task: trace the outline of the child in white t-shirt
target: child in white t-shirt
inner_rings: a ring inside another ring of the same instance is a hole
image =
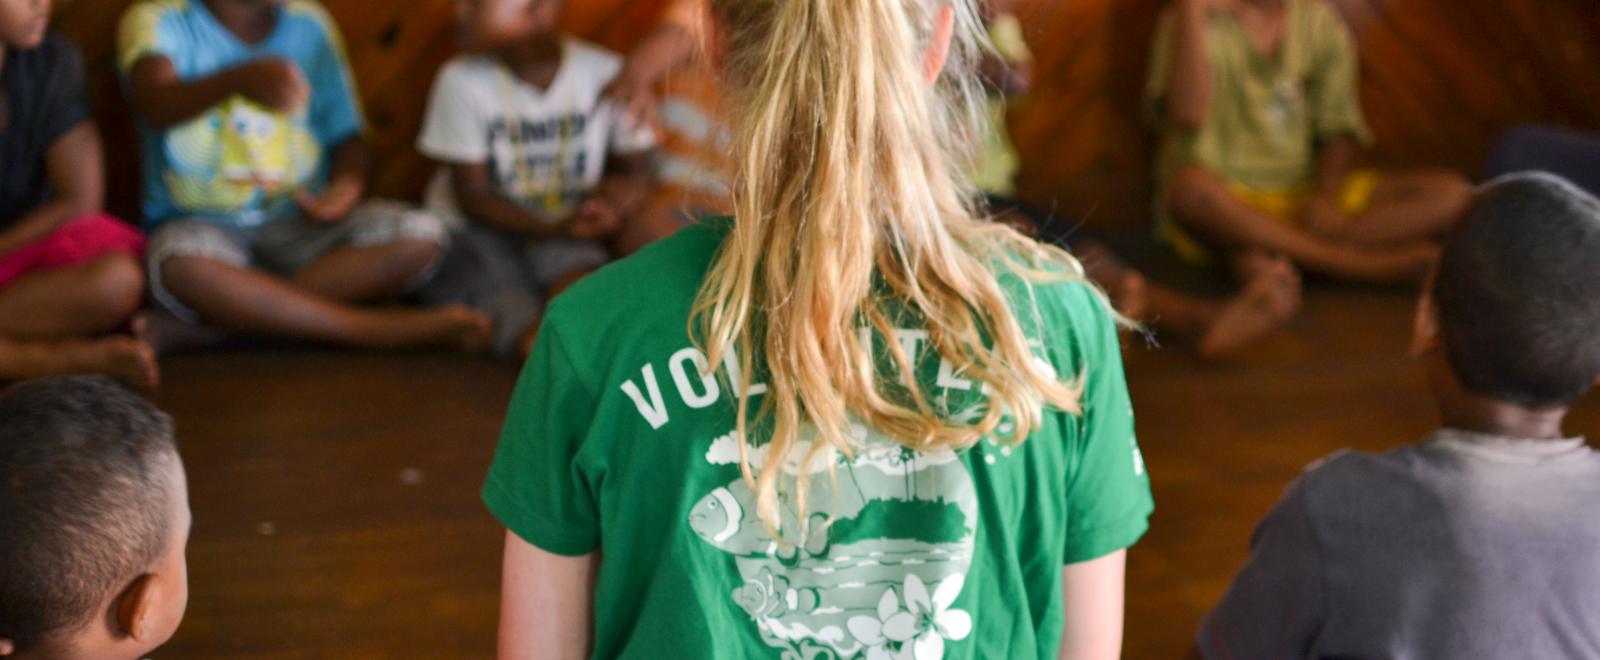
[[[429,206],[442,217],[454,219],[460,236],[441,274],[424,294],[434,302],[463,302],[490,315],[495,323],[495,349],[503,355],[525,354],[537,325],[543,298],[552,296],[615,257],[623,243],[641,245],[630,225],[649,195],[648,157],[655,144],[654,132],[602,99],[602,92],[624,65],[620,56],[558,32],[562,0],[471,0],[459,14],[469,53],[447,63],[436,81],[418,146],[420,151],[444,165],[428,192]]]

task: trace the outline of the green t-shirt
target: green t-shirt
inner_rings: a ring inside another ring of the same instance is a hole
[[[1144,534],[1153,505],[1136,438],[1116,331],[1104,304],[1082,283],[1058,283],[1027,289],[1017,277],[1002,278],[1054,370],[1084,377],[1083,416],[1047,411],[1043,428],[1018,447],[987,441],[963,453],[915,453],[860,427],[854,460],[836,459],[837,486],[816,469],[810,511],[833,516],[834,525],[813,525],[810,537],[780,547],[763,528],[738,466],[733,395],[726,365],[713,377],[700,376],[706,360],[687,334],[691,304],[726,230],[724,225],[693,226],[587,278],[552,303],[518,389],[483,494],[487,506],[514,534],[551,553],[573,556],[602,551],[595,597],[595,657],[770,658],[883,658],[882,652],[919,649],[916,658],[1053,658],[1061,640],[1061,568],[1128,548]],[[948,368],[927,345],[925,332],[912,328],[896,334],[912,354],[933,355],[926,378],[930,393],[958,400],[981,389]]]
[[[1247,29],[1232,12],[1211,13],[1207,22],[1206,37],[1214,90],[1212,106],[1203,125],[1194,131],[1167,124],[1164,111],[1175,46],[1176,8],[1169,9],[1158,25],[1145,95],[1148,108],[1163,132],[1157,176],[1163,184],[1180,168],[1197,164],[1222,178],[1264,192],[1290,191],[1314,180],[1318,139],[1342,134],[1367,145],[1372,137],[1362,113],[1358,92],[1359,61],[1350,34],[1338,15],[1322,0],[1285,0],[1286,24],[1278,54],[1265,56],[1251,39]]]

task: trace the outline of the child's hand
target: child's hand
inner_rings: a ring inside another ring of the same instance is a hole
[[[658,102],[657,95],[650,82],[633,73],[632,67],[628,67],[602,91],[602,95],[612,101],[618,109],[622,109],[631,120],[640,124],[652,125],[656,122]]]
[[[318,195],[314,197],[304,190],[296,191],[295,200],[307,217],[315,221],[331,223],[340,221],[349,215],[363,194],[363,186],[358,180],[346,179],[333,181]]]
[[[1340,239],[1351,227],[1355,219],[1343,211],[1337,201],[1329,197],[1320,195],[1310,201],[1303,210],[1302,219],[1307,229],[1313,233],[1327,238]]]
[[[622,228],[622,217],[613,204],[608,200],[601,197],[591,197],[582,204],[576,214],[567,224],[566,229],[568,237],[583,240],[605,240],[611,238]]]
[[[279,112],[290,113],[307,106],[311,96],[311,87],[295,63],[283,58],[270,57],[254,61],[242,66],[239,70],[243,87],[242,91],[245,96],[268,108]]]

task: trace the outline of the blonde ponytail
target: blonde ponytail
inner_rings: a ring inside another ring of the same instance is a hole
[[[807,470],[790,483],[782,467],[794,463],[804,427],[815,427],[815,438],[798,464],[807,466],[852,449],[849,428],[857,420],[915,450],[966,449],[992,433],[1009,414],[1018,443],[1039,426],[1044,405],[1078,413],[1080,391],[1037,361],[994,269],[1010,267],[1026,279],[1078,277],[1081,270],[1067,253],[1040,245],[1001,225],[979,217],[964,178],[974,152],[980,95],[972,71],[983,33],[971,0],[710,0],[724,49],[723,78],[735,141],[734,224],[698,296],[691,332],[715,365],[733,350],[741,362],[738,430],[744,473],[757,495],[758,515],[777,538],[783,498],[794,503],[796,520],[806,521]],[[976,420],[957,420],[929,400],[913,375],[918,356],[905,354],[893,333],[897,310],[910,310],[926,327],[929,343],[965,377],[985,384],[988,402]],[[955,12],[955,32],[948,65],[935,86],[926,83],[923,57],[940,11],[948,3]],[[751,461],[749,384],[758,371],[769,388],[756,415],[770,435],[758,471]],[[884,378],[873,345],[892,356],[895,378]]]

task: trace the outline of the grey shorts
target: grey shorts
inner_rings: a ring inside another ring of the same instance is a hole
[[[567,279],[602,267],[612,259],[608,250],[600,243],[570,239],[531,240],[475,224],[458,233],[437,276],[420,291],[422,302],[429,305],[463,304],[489,316],[494,324],[493,349],[501,357],[515,357],[518,346],[530,326],[539,320],[549,290]]]
[[[332,223],[319,222],[300,217],[274,221],[256,228],[242,229],[196,219],[171,220],[161,225],[152,236],[148,247],[147,260],[152,298],[179,319],[194,322],[199,316],[168,290],[162,280],[162,264],[175,257],[203,258],[286,276],[298,272],[328,253],[342,247],[372,247],[404,240],[426,241],[447,248],[449,236],[442,223],[430,214],[398,202],[375,200],[362,203],[343,221]],[[432,273],[430,269],[416,284],[420,286]]]

